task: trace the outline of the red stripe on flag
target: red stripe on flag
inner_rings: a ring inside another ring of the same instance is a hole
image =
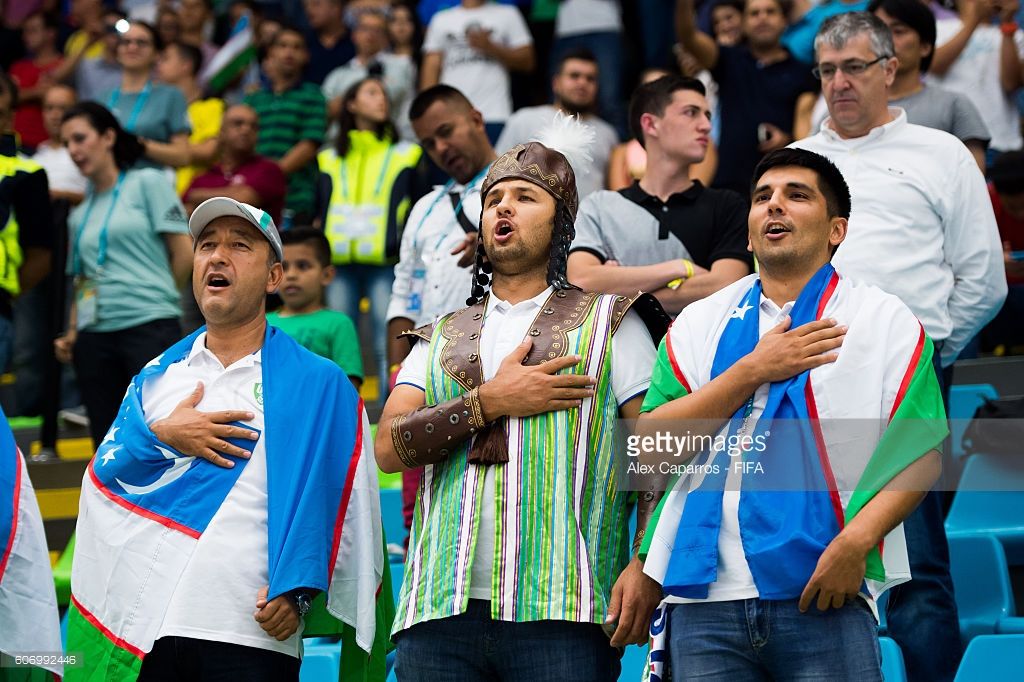
[[[826,306],[834,292],[838,284],[839,280],[838,274],[834,272],[829,282],[824,291],[816,313],[816,319],[820,319]]]
[[[821,430],[820,423],[810,378],[808,377],[805,387],[805,394],[811,426],[817,446],[820,464],[827,484],[832,505],[840,530],[844,529],[844,515],[841,500],[833,472],[828,458],[826,444]]]
[[[101,623],[98,618],[85,608],[77,599],[73,593],[70,598],[72,603],[77,609],[83,617],[117,647],[122,649],[141,659],[145,656],[145,652],[113,634],[110,630]]]
[[[925,331],[919,322],[920,330],[919,337],[911,358],[910,362],[905,372],[898,391],[889,417],[890,423],[902,402],[908,389],[922,354],[925,343]]]
[[[680,383],[686,390],[688,394],[693,392],[692,391],[691,387],[676,361],[673,349],[672,350],[671,331],[671,325],[669,330],[665,337],[666,341],[666,353],[668,357],[675,376]]]
[[[20,488],[22,471],[21,454],[20,449],[16,446],[13,451],[15,459],[15,475],[12,507],[13,511],[12,524],[8,539],[2,555],[0,555],[0,580],[2,580],[13,546],[14,539],[17,533],[20,498]]]
[[[355,443],[344,488],[342,497],[335,523],[331,555],[328,570],[328,584],[333,573],[339,549],[344,520],[354,484],[354,479],[362,453],[363,431],[363,423],[362,418],[364,406],[363,400],[359,398],[357,406],[356,422],[357,426]]]
[[[141,516],[196,539],[201,536],[201,532],[183,525],[179,523],[129,502],[107,488],[99,479],[94,470],[96,459],[95,456],[87,469],[91,480],[100,492],[112,501],[130,512]]]

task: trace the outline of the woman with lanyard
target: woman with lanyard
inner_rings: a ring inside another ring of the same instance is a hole
[[[153,71],[163,43],[152,26],[143,22],[132,22],[120,36],[117,51],[118,61],[122,68],[122,77],[120,86],[98,98],[116,117],[124,130],[137,136],[144,149],[141,165],[159,168],[165,166],[177,168],[190,164],[188,140],[190,129],[187,118],[187,104],[181,91],[172,86],[152,82]]]
[[[339,267],[327,291],[328,306],[347,314],[358,324],[360,299],[370,299],[370,313],[382,395],[387,387],[386,340],[386,315],[404,223],[410,209],[422,151],[418,145],[399,141],[390,117],[390,105],[381,80],[372,77],[356,82],[344,95],[338,121],[339,131],[334,148],[322,151],[318,157],[321,179],[318,195],[318,214],[331,246],[333,264]]]
[[[75,295],[66,332],[55,341],[56,356],[63,362],[73,362],[95,445],[99,444],[116,415],[130,379],[180,337],[179,289],[190,281],[192,251],[184,209],[173,188],[160,171],[134,166],[144,150],[136,137],[125,132],[107,109],[91,101],[73,106],[64,116],[60,135],[72,159],[89,182],[86,199],[73,210],[67,222],[72,239],[67,272],[74,277]]]

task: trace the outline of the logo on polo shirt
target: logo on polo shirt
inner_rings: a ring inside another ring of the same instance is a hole
[[[253,388],[254,398],[257,404],[262,407],[264,403],[263,398],[263,387],[261,382],[255,382]]]
[[[187,222],[187,217],[180,206],[178,204],[171,206],[165,214],[164,219],[165,221],[174,222],[180,222],[184,223]]]

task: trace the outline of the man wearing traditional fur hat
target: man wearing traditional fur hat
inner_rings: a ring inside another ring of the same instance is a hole
[[[393,631],[398,647],[396,667],[402,680],[616,680],[621,646],[646,641],[648,622],[661,594],[629,550],[627,493],[615,489],[613,431],[617,417],[636,418],[648,385],[657,342],[663,336],[669,319],[652,297],[586,294],[566,281],[565,268],[578,202],[572,158],[585,159],[586,134],[575,120],[559,118],[536,142],[517,146],[495,161],[482,187],[482,212],[473,289],[468,307],[440,318],[436,324],[407,333],[414,344],[381,417],[376,444],[377,463],[385,472],[425,467],[417,499],[404,584]],[[642,511],[633,553],[646,527],[647,508]]]

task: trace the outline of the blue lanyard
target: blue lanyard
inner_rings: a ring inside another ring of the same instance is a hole
[[[97,263],[97,270],[101,270],[105,264],[107,253],[109,223],[125,177],[125,172],[121,171],[113,191],[106,215],[100,229]],[[81,254],[81,242],[84,231],[89,221],[96,197],[95,190],[91,189],[83,217],[77,228],[72,246],[72,276],[79,276],[83,273]]]
[[[454,186],[456,180],[450,179],[434,199],[431,203],[423,217],[419,222],[416,228],[413,243],[415,249],[416,243],[416,238],[427,220],[436,206],[442,199],[447,197],[450,191]],[[458,203],[454,208],[453,215],[457,217],[458,213],[462,210],[463,203],[470,189],[479,180],[486,175],[490,168],[490,164],[488,164],[468,183],[467,183]]]
[[[151,84],[148,80],[143,89],[138,95],[128,119],[124,125],[124,129],[129,132],[134,133],[137,120],[147,100],[151,90]],[[110,110],[116,114],[116,107],[121,95],[121,90],[119,86],[112,92],[107,105]]]
[[[394,149],[394,145],[389,145],[387,149],[381,170],[375,186],[373,197],[375,199],[380,193]],[[347,203],[348,198],[346,159],[341,159],[340,168],[340,181],[342,186],[341,190],[343,203]],[[362,193],[357,191],[355,199],[357,203],[362,199]],[[362,176],[361,172],[358,177],[360,180]]]

